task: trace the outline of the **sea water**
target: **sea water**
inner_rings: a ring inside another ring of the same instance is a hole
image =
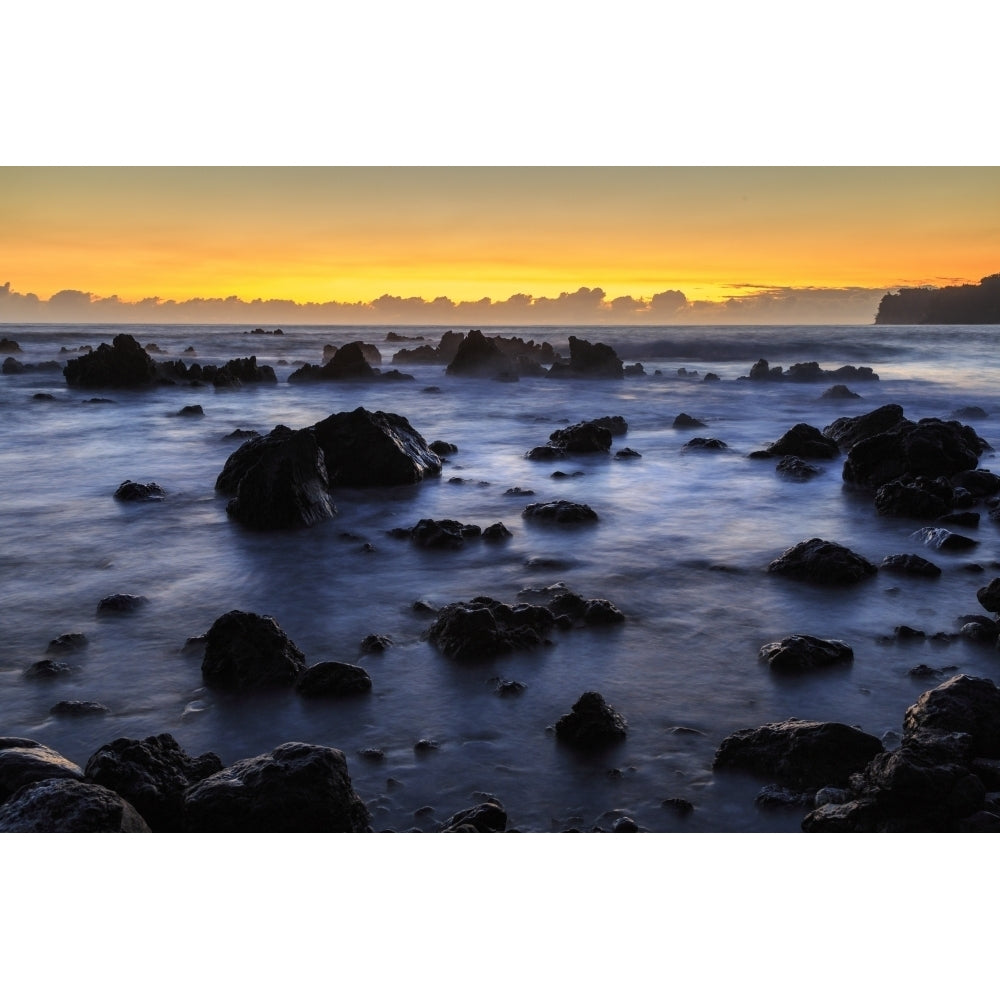
[[[387,327],[284,327],[281,337],[220,326],[7,326],[0,333],[19,342],[23,362],[65,361],[123,331],[163,351],[154,358],[216,363],[252,355],[275,368],[279,383],[230,389],[178,386],[131,390],[69,388],[58,369],[0,376],[0,734],[36,739],[80,764],[111,739],[170,732],[190,755],[214,751],[228,764],[293,740],[339,747],[377,830],[433,830],[448,816],[489,796],[505,805],[511,827],[526,831],[608,828],[623,814],[650,831],[797,831],[805,809],[756,806],[762,778],[713,771],[714,751],[735,730],[793,718],[854,724],[896,746],[906,707],[935,682],[910,675],[918,664],[1000,680],[1000,652],[954,638],[959,615],[983,613],[974,594],[1000,567],[1000,529],[984,515],[971,552],[931,552],[909,537],[922,523],[877,516],[870,496],[842,483],[843,458],[809,461],[823,472],[807,483],[783,479],[772,461],[747,458],[802,420],[822,429],[837,418],[897,402],[913,420],[979,405],[989,416],[968,421],[987,442],[999,442],[997,327],[612,327],[484,328],[484,333],[547,341],[567,357],[569,335],[606,343],[647,374],[618,380],[483,380],[447,376],[442,366],[392,364],[394,351],[418,344],[386,341]],[[336,491],[336,518],[304,530],[252,533],[229,519],[214,480],[240,441],[226,436],[238,428],[266,433],[279,423],[296,428],[358,406],[400,414],[426,439],[455,443],[440,477],[401,488]],[[343,700],[306,700],[291,690],[237,695],[203,687],[200,647],[185,643],[233,608],[273,616],[311,663],[329,659],[358,663],[372,676],[371,695]],[[432,619],[416,602],[435,607],[484,595],[509,603],[546,601],[555,588],[612,601],[625,615],[624,625],[555,632],[551,645],[473,663],[450,661],[423,637]],[[767,564],[787,548],[812,536],[842,543],[877,564],[891,553],[917,552],[942,567],[932,580],[881,573],[851,588],[824,588],[767,574]],[[586,690],[598,690],[628,721],[628,738],[598,754],[578,754],[555,739],[552,726]],[[384,365],[415,376],[412,381],[288,383],[288,374],[305,362],[320,363],[323,347],[357,340],[379,346]],[[852,665],[792,677],[776,675],[759,656],[760,646],[793,633],[845,640],[855,651]],[[567,423],[620,414],[629,424],[608,455],[576,455],[553,462],[528,461],[524,454]],[[741,380],[760,357],[773,364],[870,365],[880,380],[851,383],[861,399],[821,399],[827,384]],[[513,537],[497,545],[472,538],[461,550],[425,550],[388,533],[423,518],[506,525]],[[594,525],[566,528],[525,521],[525,505],[559,498],[589,504],[600,516]],[[160,502],[121,503],[112,494],[125,479],[158,483],[167,494]],[[114,592],[142,595],[148,602],[132,614],[97,615],[98,601]],[[26,667],[48,656],[74,665],[73,674],[46,681],[24,677]],[[50,714],[54,703],[71,699],[102,702],[110,714],[75,718]],[[66,632],[83,632],[90,641],[80,653],[48,654],[47,643]],[[683,448],[696,435],[721,438],[729,447],[716,453]],[[393,332],[435,345],[444,329],[395,327]],[[392,638],[388,650],[363,654],[360,641],[373,632]],[[896,625],[909,625],[937,638],[897,641]],[[707,423],[703,431],[672,428],[681,411]],[[497,679],[520,681],[521,694],[498,696]],[[663,803],[678,797],[694,805],[686,815]],[[202,405],[204,417],[177,416],[188,403]],[[642,458],[614,458],[626,446]]]

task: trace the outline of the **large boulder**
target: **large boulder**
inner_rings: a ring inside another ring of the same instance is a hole
[[[875,491],[874,504],[877,512],[884,516],[913,518],[926,521],[938,518],[950,511],[954,504],[954,490],[945,478],[933,480],[925,476],[909,476],[883,484]]]
[[[627,736],[627,720],[609,704],[599,692],[588,691],[583,693],[573,705],[570,712],[562,716],[555,724],[556,737],[561,741],[586,749],[596,748],[620,741]]]
[[[157,377],[156,363],[130,334],[121,333],[114,337],[111,345],[103,343],[93,352],[68,360],[64,369],[64,376],[68,385],[93,388],[102,387],[129,387],[151,385]]]
[[[987,446],[971,427],[955,421],[945,421],[935,418],[926,418],[916,422],[902,420],[889,430],[861,440],[852,446],[844,463],[843,478],[846,482],[875,489],[884,484],[903,477],[925,476],[932,479],[949,476],[977,467],[979,457]]]
[[[268,434],[246,441],[227,461],[216,483],[216,490],[236,493],[227,506],[227,514],[246,527],[258,530],[270,530],[309,526],[332,517],[337,513],[329,494],[329,480],[323,455],[312,429],[294,431],[280,425]]]
[[[401,415],[358,408],[353,411],[333,414],[314,426],[316,437],[323,452],[331,487],[358,487],[403,485],[421,481],[426,476],[440,475],[442,466],[441,459],[428,446],[424,438]]]
[[[148,833],[150,828],[134,807],[113,791],[99,785],[88,784],[77,780],[52,778],[23,787],[0,807],[0,832],[55,833]]]
[[[843,449],[849,449],[862,440],[884,432],[894,427],[904,420],[904,410],[899,404],[887,404],[875,410],[855,417],[841,417],[822,430],[823,434],[832,439]]]
[[[240,691],[251,689],[293,685],[305,667],[305,656],[272,617],[234,610],[217,618],[207,633],[202,666],[203,682],[209,687]]]
[[[740,769],[774,780],[794,789],[817,789],[827,785],[842,785],[853,774],[863,769],[883,748],[880,740],[851,726],[834,722],[823,723],[789,718],[786,722],[768,724],[756,728],[741,730],[724,739],[715,756],[713,767],[717,769]]]
[[[88,760],[84,772],[88,781],[116,792],[136,808],[150,828],[156,832],[180,832],[183,828],[183,797],[189,786],[222,769],[223,763],[216,754],[210,752],[193,759],[182,749],[172,735],[165,733],[140,740],[119,738],[101,747]]]
[[[549,378],[624,378],[623,363],[613,348],[603,343],[594,343],[569,335],[570,360],[568,364],[554,362],[548,373]]]
[[[609,452],[612,442],[612,432],[604,419],[600,420],[583,421],[555,431],[550,434],[549,439],[552,444],[566,452],[577,453]]]
[[[973,740],[972,751],[977,757],[1000,758],[1000,689],[991,680],[958,674],[937,687],[922,694],[916,703],[908,708],[904,716],[904,733],[909,734],[928,729],[967,733]]]
[[[818,538],[813,538],[792,546],[769,564],[767,571],[795,579],[822,584],[851,584],[856,583],[876,573],[878,568],[866,559],[844,546]]]
[[[793,634],[778,641],[764,645],[759,652],[760,658],[766,660],[773,670],[783,672],[794,673],[811,670],[823,666],[848,663],[853,660],[853,651],[849,645],[841,640],[818,638],[814,636],[802,634]]]
[[[21,787],[48,779],[60,779],[83,780],[84,774],[80,767],[54,750],[30,739],[13,737],[0,737],[0,803],[4,802]]]
[[[339,749],[290,741],[268,753],[240,761],[191,786],[185,794],[185,828],[191,832],[325,833],[332,832],[365,832],[369,827],[370,817],[366,806],[353,789],[345,756]]]

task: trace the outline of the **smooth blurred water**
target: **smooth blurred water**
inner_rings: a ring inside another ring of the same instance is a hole
[[[981,612],[974,593],[996,573],[999,529],[984,516],[972,554],[923,553],[945,570],[932,581],[880,575],[856,587],[828,590],[769,576],[764,568],[787,547],[814,535],[840,542],[878,563],[889,553],[920,551],[909,537],[920,523],[877,517],[869,497],[843,486],[840,459],[816,463],[825,473],[806,484],[783,480],[771,462],[746,458],[801,420],[817,426],[897,401],[912,420],[978,404],[990,415],[972,424],[987,441],[1000,441],[995,327],[495,328],[483,331],[548,341],[565,354],[569,334],[612,344],[626,361],[642,361],[648,376],[617,381],[523,380],[513,383],[452,378],[438,366],[395,366],[416,376],[413,382],[289,385],[286,376],[303,362],[320,362],[323,344],[362,340],[380,347],[387,370],[399,345],[385,342],[386,328],[285,328],[284,337],[252,336],[232,327],[125,327],[143,344],[156,343],[172,359],[193,344],[202,363],[252,355],[276,368],[280,384],[235,389],[159,387],[143,391],[69,389],[59,371],[0,376],[0,616],[0,734],[33,737],[82,764],[105,741],[170,731],[192,755],[215,750],[227,764],[293,739],[335,745],[347,753],[353,782],[372,810],[376,829],[429,829],[485,792],[499,797],[518,830],[607,827],[620,810],[651,831],[797,830],[803,811],[758,810],[753,803],[760,779],[712,773],[711,762],[720,741],[736,729],[794,717],[851,723],[879,736],[900,730],[904,711],[932,683],[908,675],[918,662],[1000,679],[1000,653],[960,641],[890,641],[894,625],[954,633],[956,616]],[[440,478],[397,490],[338,491],[336,519],[302,531],[254,534],[229,521],[213,482],[238,442],[225,436],[238,427],[266,432],[279,422],[297,428],[358,405],[403,414],[424,437],[457,444]],[[290,691],[238,697],[201,688],[200,653],[182,647],[231,608],[273,615],[311,663],[330,658],[360,663],[374,679],[369,698],[311,703]],[[557,633],[551,646],[479,664],[454,664],[421,638],[430,620],[411,608],[418,599],[436,606],[485,594],[511,603],[560,582],[584,596],[609,598],[626,614],[624,626]],[[550,726],[588,689],[598,689],[630,721],[627,741],[597,756],[578,756],[555,741]],[[611,449],[634,448],[641,460],[582,455],[552,464],[526,461],[523,454],[566,423],[617,413],[630,424]],[[776,677],[758,658],[759,647],[793,631],[846,640],[856,651],[853,666],[799,678]],[[870,365],[881,381],[852,384],[861,400],[820,400],[825,384],[758,384],[738,380],[760,356],[775,364]],[[386,533],[424,517],[449,517],[483,526],[502,520],[514,536],[498,546],[474,540],[458,551],[423,551]],[[117,328],[0,327],[23,347],[22,362],[66,361],[59,349],[110,341]],[[526,503],[562,498],[591,504],[601,521],[584,529],[546,527],[522,521]],[[79,667],[72,677],[43,682],[22,676],[55,636],[76,630],[90,637],[84,652],[56,656]],[[111,497],[124,479],[158,482],[168,493],[160,503],[121,504]],[[144,595],[149,603],[132,615],[97,617],[98,600],[117,591]],[[113,714],[95,718],[57,718],[48,709],[63,699],[101,700]],[[723,453],[684,452],[683,444],[698,434],[728,442]],[[390,635],[394,644],[382,654],[361,655],[359,642],[372,631]],[[672,421],[682,410],[709,423],[705,431],[674,431]],[[493,693],[497,676],[527,684],[516,698]],[[660,804],[671,796],[690,799],[695,812],[682,818]],[[437,344],[442,328],[395,330]],[[203,405],[202,419],[175,415],[191,402]],[[424,737],[440,749],[419,755],[413,745]],[[385,751],[380,762],[357,753],[373,746]],[[504,495],[514,486],[534,490],[532,498]],[[555,469],[583,475],[552,479]]]

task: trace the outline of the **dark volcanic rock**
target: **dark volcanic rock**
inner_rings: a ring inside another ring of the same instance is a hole
[[[607,703],[601,694],[595,691],[586,691],[574,704],[570,712],[560,718],[555,725],[555,733],[559,740],[584,748],[593,748],[623,740],[627,734],[627,723],[623,716]]]
[[[41,679],[46,680],[65,676],[74,672],[75,668],[68,664],[50,659],[43,659],[31,664],[24,672],[24,677],[28,679]]]
[[[941,569],[931,562],[918,555],[912,554],[894,554],[885,557],[881,564],[881,570],[909,575],[935,578],[941,575]]]
[[[612,347],[601,343],[591,343],[571,335],[569,339],[570,359],[569,364],[553,363],[547,375],[551,378],[623,378],[624,374],[622,361]]]
[[[189,788],[184,798],[185,828],[192,832],[249,832],[272,833],[309,832],[364,832],[369,826],[370,818],[367,808],[352,788],[345,756],[339,749],[292,742],[283,744],[269,753],[240,761],[206,778]]]
[[[385,651],[388,647],[392,645],[392,639],[388,636],[379,634],[371,633],[364,638],[361,643],[361,649],[363,653],[379,653]]]
[[[443,456],[451,454],[457,453],[458,448],[455,444],[439,440],[435,440],[430,443],[428,447],[432,451],[439,456]]]
[[[150,828],[136,810],[118,794],[99,785],[91,785],[77,780],[49,779],[22,788],[0,807],[0,832],[55,833],[150,833]]]
[[[483,529],[482,536],[484,540],[492,542],[502,541],[508,538],[513,537],[511,533],[502,522],[496,522]]]
[[[822,399],[858,399],[862,397],[859,394],[854,392],[847,386],[843,384],[837,384],[823,391],[820,397]]]
[[[1000,689],[991,680],[959,674],[933,689],[922,694],[916,703],[907,709],[904,718],[904,734],[908,735],[929,729],[968,734],[972,740],[972,752],[976,757],[1000,758]]]
[[[135,807],[154,832],[180,832],[183,828],[183,801],[186,790],[194,783],[222,769],[224,764],[215,753],[207,753],[193,759],[181,748],[172,735],[166,733],[140,740],[119,738],[101,747],[88,760],[84,772],[88,780],[116,792]]]
[[[84,774],[80,767],[52,749],[33,740],[13,737],[0,737],[0,803],[4,802],[21,787],[48,779],[64,779],[83,780]]]
[[[217,491],[236,494],[227,506],[227,513],[246,527],[261,530],[281,529],[311,525],[333,517],[337,511],[329,496],[329,480],[324,457],[312,428],[294,431],[279,424],[270,434],[249,439],[230,456],[216,482]]]
[[[995,613],[1000,613],[1000,578],[994,578],[990,583],[982,587],[977,590],[977,599],[982,606],[988,611]]]
[[[206,645],[201,669],[204,682],[209,687],[237,690],[292,685],[305,668],[305,657],[272,617],[234,610],[216,619],[206,635]]]
[[[924,520],[931,520],[942,516],[950,510],[954,501],[954,491],[944,478],[933,480],[923,476],[895,480],[884,484],[876,490],[874,504],[877,512],[882,516],[906,517]]]
[[[577,453],[609,452],[612,441],[612,432],[602,421],[593,420],[578,423],[555,431],[550,434],[549,441],[556,447],[566,452]]]
[[[425,548],[443,548],[456,549],[464,546],[466,538],[481,536],[483,532],[479,526],[472,524],[465,524],[453,519],[436,519],[424,518],[411,528],[394,529],[389,533],[399,537],[408,537],[416,544]]]
[[[672,427],[676,429],[687,429],[702,428],[708,426],[705,423],[691,416],[686,413],[682,412],[673,420]]]
[[[518,365],[504,353],[494,339],[485,336],[478,330],[470,330],[459,346],[452,360],[446,368],[446,374],[479,377],[493,378],[499,376],[516,377],[518,373]]]
[[[720,439],[714,438],[695,437],[689,441],[683,446],[685,450],[689,449],[696,450],[724,450],[728,448],[728,445]]]
[[[853,773],[864,768],[883,748],[880,740],[853,727],[833,722],[822,723],[793,719],[784,722],[768,724],[754,729],[741,730],[724,739],[715,756],[713,767],[739,769],[774,779],[794,789],[820,788],[826,785],[843,785]]]
[[[324,661],[313,665],[302,672],[298,677],[295,686],[299,694],[308,697],[341,697],[365,693],[371,690],[372,684],[369,674],[361,667],[351,664],[334,661]]]
[[[50,714],[60,716],[78,717],[96,715],[109,714],[112,710],[100,702],[75,700],[65,700],[59,702],[50,708]]]
[[[401,416],[381,411],[370,412],[360,407],[353,411],[334,414],[315,425],[314,429],[325,459],[331,487],[358,487],[403,485],[421,481],[424,477],[441,474],[441,460],[427,445],[423,437]]]
[[[849,645],[841,640],[823,639],[803,634],[793,634],[779,641],[764,645],[759,652],[761,658],[767,660],[772,669],[783,672],[797,672],[809,670],[828,665],[845,664],[853,660],[853,651]]]
[[[6,337],[0,338],[0,353],[21,353],[22,349],[18,343],[14,340]]]
[[[842,449],[849,449],[862,440],[884,432],[894,427],[904,420],[903,408],[897,404],[888,404],[860,416],[839,418],[823,430],[824,435],[836,441]]]
[[[478,597],[469,602],[457,602],[442,608],[426,635],[443,653],[453,659],[467,660],[491,657],[519,649],[531,648],[546,642],[545,634],[555,626],[555,615],[547,607],[525,604],[511,606],[487,597]]]
[[[68,360],[63,371],[68,385],[85,387],[126,387],[151,385],[157,376],[155,363],[131,335],[123,333],[115,336],[111,345],[103,343],[93,352]]]
[[[859,441],[851,447],[843,468],[843,478],[847,482],[875,489],[884,484],[905,477],[925,476],[933,479],[941,476],[948,477],[963,471],[974,469],[986,445],[971,427],[952,421],[943,421],[936,418],[926,418],[916,422],[902,420],[890,429]]]
[[[977,540],[952,532],[945,528],[924,527],[910,535],[911,539],[921,542],[931,548],[948,551],[962,550],[974,547],[978,544]]]
[[[983,498],[992,496],[1000,492],[1000,476],[986,470],[977,468],[957,473],[951,476],[950,482],[953,487],[966,490],[975,498]]]
[[[798,481],[805,481],[821,474],[822,470],[805,462],[801,458],[789,455],[782,458],[776,465],[776,472],[786,478]]]
[[[801,458],[835,458],[839,453],[839,447],[836,442],[811,425],[800,423],[794,426],[770,446],[766,451],[773,456],[795,456]]]
[[[144,596],[118,593],[102,598],[98,605],[97,611],[98,615],[132,612],[148,603],[148,599]]]
[[[589,505],[563,500],[558,500],[545,503],[534,503],[524,509],[522,516],[527,519],[560,524],[576,524],[593,522],[598,520],[598,516]]]
[[[823,584],[850,584],[858,582],[877,572],[877,567],[861,556],[838,544],[817,538],[799,543],[788,549],[778,558],[769,564],[768,571],[793,578]]]
[[[505,832],[508,820],[506,812],[501,804],[494,799],[454,814],[440,825],[440,832],[470,832],[493,833]]]
[[[55,639],[50,641],[47,647],[47,652],[62,652],[75,651],[83,648],[88,645],[88,638],[82,633],[63,633]]]
[[[182,407],[177,413],[178,416],[189,417],[197,417],[204,416],[204,411],[202,406],[198,404],[190,404]]]
[[[161,500],[166,494],[164,489],[154,482],[144,484],[126,480],[120,484],[114,494],[114,499],[122,501],[134,501]]]

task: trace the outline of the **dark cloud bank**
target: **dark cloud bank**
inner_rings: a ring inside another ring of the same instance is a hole
[[[431,300],[384,295],[369,302],[298,303],[280,299],[198,298],[182,301],[149,298],[136,302],[123,301],[117,296],[103,297],[77,290],[63,290],[45,300],[34,294],[13,291],[9,282],[0,286],[0,323],[141,323],[323,324],[476,325],[489,326],[571,324],[575,325],[692,324],[872,324],[881,298],[889,289],[851,288],[787,288],[740,286],[729,299],[719,303],[689,300],[681,290],[666,290],[644,300],[626,296],[609,299],[601,288],[583,288],[551,298],[517,294],[505,300],[454,301],[443,296]]]

